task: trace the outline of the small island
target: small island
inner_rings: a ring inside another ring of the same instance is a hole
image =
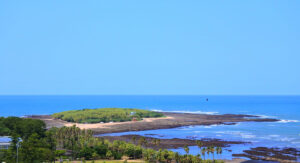
[[[55,118],[63,120],[68,122],[83,123],[101,123],[116,122],[137,121],[141,120],[144,118],[154,118],[163,117],[164,115],[163,113],[146,110],[137,109],[125,108],[99,108],[97,109],[90,109],[74,110],[56,113],[51,116]]]
[[[75,125],[82,129],[90,129],[96,134],[102,134],[122,132],[135,131],[162,129],[174,128],[178,127],[194,125],[233,125],[239,122],[273,122],[278,121],[278,119],[264,118],[257,116],[252,115],[232,114],[215,115],[201,114],[180,113],[164,112],[158,112],[140,109],[118,108],[101,108],[97,109],[88,109],[76,110],[61,112],[50,115],[38,115],[26,116],[30,118],[43,120],[46,124],[47,128],[68,126],[69,127]]]

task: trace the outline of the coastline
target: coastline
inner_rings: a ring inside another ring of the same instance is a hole
[[[103,123],[87,124],[73,123],[54,118],[49,115],[35,115],[29,116],[26,118],[39,119],[45,122],[48,128],[55,127],[59,127],[76,125],[78,127],[82,129],[89,129],[93,131],[96,135],[111,133],[134,131],[152,130],[159,129],[164,129],[196,125],[233,125],[239,122],[275,122],[279,121],[278,119],[268,118],[260,118],[259,116],[239,114],[229,114],[217,115],[199,114],[183,113],[179,113],[161,112],[167,117],[157,118],[145,118],[140,121],[117,122],[109,123]]]
[[[143,145],[144,147],[158,150],[159,149],[174,149],[181,148],[187,145],[188,146],[197,146],[197,140],[189,139],[182,139],[178,138],[166,139],[154,138],[149,136],[133,135],[124,135],[120,136],[98,136],[101,138],[108,139],[106,140],[112,141],[117,140],[129,142],[133,143],[137,145],[138,145],[138,141],[141,137],[146,139],[148,143]],[[208,147],[212,146],[217,147],[229,147],[230,145],[237,144],[246,144],[251,142],[233,141],[227,141],[219,139],[214,139],[203,138],[198,140],[202,143],[203,148],[204,147]],[[158,141],[159,139],[159,144],[155,143],[157,139]],[[135,140],[137,141],[133,141],[133,137]]]
[[[249,150],[245,150],[241,153],[233,153],[232,156],[234,156],[232,160],[223,160],[226,162],[243,162],[247,160],[240,158],[246,158],[252,160],[262,160],[270,162],[270,161],[277,162],[297,162],[297,158],[300,155],[298,150],[294,148],[285,148],[281,149],[277,148],[258,147],[254,148],[250,148]],[[124,141],[130,143],[138,145],[139,144],[138,140],[145,137],[147,144],[141,145],[146,148],[151,148],[156,150],[163,149],[175,149],[182,148],[186,146],[197,146],[197,140],[189,139],[178,139],[180,138],[167,139],[155,138],[147,136],[135,135],[123,135],[119,136],[100,136],[98,137],[106,139],[112,142],[116,140]],[[231,145],[242,144],[251,144],[251,142],[235,141],[229,141],[218,139],[203,138],[198,140],[202,143],[202,147],[208,147],[212,146],[217,147],[230,147]],[[158,139],[160,143],[156,143]]]
[[[71,126],[75,125],[82,129],[89,129],[93,131],[95,135],[102,137],[111,141],[117,140],[121,140],[129,142],[132,140],[133,135],[113,136],[105,136],[101,134],[118,133],[132,131],[138,131],[173,128],[186,126],[201,125],[234,125],[239,122],[279,122],[279,119],[267,118],[253,115],[237,114],[228,114],[218,115],[202,114],[178,113],[162,112],[166,117],[158,118],[145,118],[140,121],[133,121],[121,122],[105,123],[85,124],[73,123],[54,118],[49,115],[38,115],[28,116],[27,118],[39,119],[45,121],[47,128],[56,127]],[[293,163],[298,155],[295,155],[295,149],[287,150],[286,149],[275,151],[273,149],[269,149],[265,147],[260,147],[256,149],[245,150],[244,153],[236,154],[232,156],[246,158],[254,160],[278,161],[283,162],[287,161]],[[187,139],[160,139],[161,145],[152,147],[147,145],[146,147],[157,149],[162,148],[169,149],[182,148],[184,145],[195,146],[195,140]],[[236,144],[246,144],[250,142],[234,141],[229,141],[218,139],[201,139],[205,146],[210,146],[212,145],[222,147],[227,147]],[[243,159],[232,159],[227,162],[232,162],[246,161]],[[145,138],[152,142],[153,139],[158,139],[146,136]],[[276,157],[270,156],[270,152],[275,154]],[[138,138],[142,136],[134,135]],[[286,156],[291,154],[294,156]]]

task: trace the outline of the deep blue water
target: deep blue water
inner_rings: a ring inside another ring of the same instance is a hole
[[[192,136],[195,138],[218,138],[228,140],[240,140],[250,142],[252,144],[244,145],[235,145],[229,148],[234,153],[240,152],[244,149],[257,146],[280,147],[293,147],[300,148],[300,96],[0,96],[0,116],[19,116],[37,114],[49,114],[62,111],[75,109],[92,108],[112,107],[135,108],[154,110],[182,112],[217,114],[231,113],[240,114],[250,114],[281,119],[283,121],[277,122],[270,122],[254,123],[250,122],[233,125],[207,126],[193,126],[170,129],[157,130],[134,132],[128,132],[141,135],[150,134],[158,134],[157,137],[166,138],[186,138]],[[225,151],[223,155],[224,158],[231,158],[231,152]],[[197,150],[196,147],[191,147],[191,152],[196,154]],[[182,152],[182,149],[177,149],[177,151]],[[129,134],[127,133],[119,133],[122,134]]]

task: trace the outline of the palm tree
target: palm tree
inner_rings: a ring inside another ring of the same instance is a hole
[[[202,148],[201,151],[201,153],[204,158],[205,161],[205,158],[206,148]]]
[[[216,150],[217,154],[221,156],[222,152],[222,148],[221,147],[217,147]],[[221,159],[220,157],[219,159]]]
[[[159,162],[163,161],[162,160],[162,149],[159,149],[156,155],[156,160]]]
[[[213,161],[216,160],[214,159],[215,147],[211,147],[210,150],[213,155]]]
[[[222,154],[223,150],[221,146],[219,150],[220,156],[222,156]]]
[[[188,161],[189,159],[189,150],[190,150],[188,146],[186,144],[184,147],[184,151],[186,152],[185,156],[185,160]]]
[[[175,155],[175,159],[176,163],[179,163],[180,159],[180,156],[178,152],[176,152]]]
[[[197,140],[196,143],[199,149],[199,155],[201,153],[201,149],[203,145],[203,143],[199,140]],[[201,154],[200,157],[201,159]]]
[[[210,149],[212,147],[208,147],[206,148],[206,152],[208,156],[209,159]]]
[[[196,140],[196,143],[199,148],[200,148],[204,145],[203,144],[200,140]]]
[[[187,155],[189,154],[189,148],[186,144],[184,147],[184,149]]]

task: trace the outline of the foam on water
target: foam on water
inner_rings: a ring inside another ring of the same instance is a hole
[[[261,118],[278,118],[276,116],[264,115],[255,115],[258,116]]]
[[[280,123],[288,123],[292,122],[296,123],[300,121],[298,120],[281,120],[277,122]]]
[[[160,112],[164,112],[179,113],[183,113],[198,114],[206,114],[211,115],[218,114],[218,112],[212,112],[198,111],[183,111],[185,110],[177,111],[165,111],[156,109],[152,109],[152,111]]]

